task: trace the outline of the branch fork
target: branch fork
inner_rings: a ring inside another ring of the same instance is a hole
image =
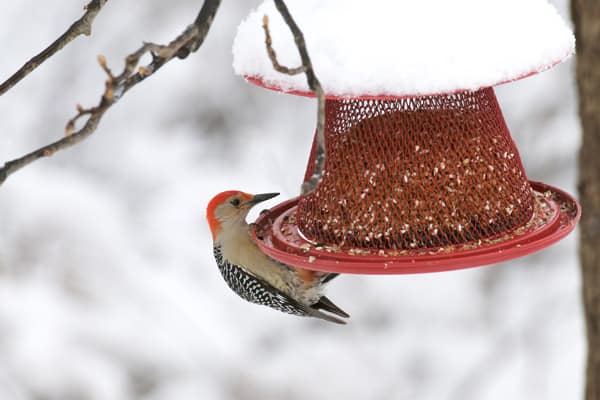
[[[278,62],[276,53],[272,45],[272,40],[269,29],[269,20],[267,15],[263,15],[263,27],[265,34],[265,43],[268,55],[275,70],[281,73],[289,75],[296,75],[303,72],[306,76],[308,85],[310,89],[315,95],[318,101],[317,114],[317,138],[316,143],[315,166],[314,172],[312,176],[301,185],[301,195],[305,196],[313,191],[321,181],[323,175],[326,156],[325,140],[324,136],[325,116],[325,96],[321,85],[314,71],[311,60],[309,56],[303,34],[294,20],[283,0],[274,0],[276,7],[294,36],[295,43],[301,57],[302,65],[294,68],[290,68],[282,65]]]

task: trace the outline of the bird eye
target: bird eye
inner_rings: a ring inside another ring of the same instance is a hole
[[[240,204],[240,200],[236,198],[236,199],[231,200],[231,202],[230,202],[234,207],[238,207]]]

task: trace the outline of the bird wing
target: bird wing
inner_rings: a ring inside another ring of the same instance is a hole
[[[262,279],[239,267],[239,271],[236,278],[232,281],[227,281],[234,284],[238,283],[240,287],[236,291],[241,297],[250,302],[258,304],[265,305],[283,312],[300,316],[310,316],[340,324],[345,324],[346,322],[338,318],[329,315],[302,303],[294,299],[285,293],[274,287]]]
[[[224,279],[230,288],[241,297],[246,300],[253,303],[267,306],[286,313],[301,316],[309,316],[340,324],[344,324],[347,322],[301,303],[278,289],[274,287],[264,280],[248,271],[242,266],[233,265],[224,259],[219,249],[215,246],[215,258],[220,271]]]

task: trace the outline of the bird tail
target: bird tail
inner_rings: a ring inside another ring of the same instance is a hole
[[[337,306],[330,300],[326,296],[322,296],[315,304],[311,305],[312,308],[318,310],[323,310],[344,318],[348,318],[351,316]]]
[[[327,283],[335,278],[341,274],[338,273],[328,273],[328,274],[324,276],[321,282],[323,283],[321,284],[325,284]]]

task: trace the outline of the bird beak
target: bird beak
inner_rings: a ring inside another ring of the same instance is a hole
[[[260,194],[254,195],[251,199],[244,203],[244,205],[254,206],[255,205],[259,203],[270,199],[279,195],[279,193],[267,193],[263,194]]]

